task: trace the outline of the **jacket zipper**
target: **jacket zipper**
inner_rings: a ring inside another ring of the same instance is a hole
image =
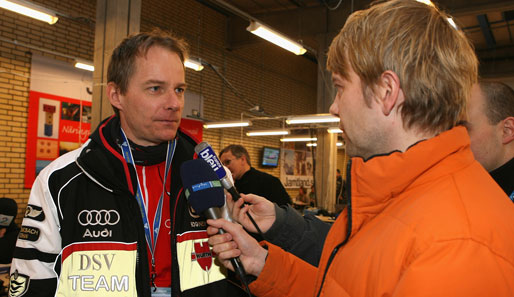
[[[339,249],[347,243],[349,239],[351,234],[352,224],[351,191],[351,159],[350,159],[347,166],[347,176],[346,183],[347,187],[348,203],[348,220],[346,234],[344,241],[337,245],[332,251],[323,274],[322,282],[321,282],[319,290],[316,296],[319,297],[321,293],[328,270]]]
[[[173,208],[173,212],[172,229],[171,227],[172,233],[170,234],[171,238],[171,249],[176,248],[176,243],[175,224],[176,214],[179,201],[183,188],[181,188],[178,192],[177,196],[175,198],[175,204]],[[176,251],[174,254],[172,251],[171,257],[172,261],[171,262],[171,266],[172,290],[173,291],[176,286],[174,284],[174,269],[173,264],[175,260],[176,256]],[[181,293],[177,293],[176,296],[179,297]],[[170,212],[171,210],[171,204],[170,206]],[[171,193],[171,189],[170,187],[170,191]],[[172,296],[173,296],[173,292],[172,292]],[[179,292],[179,290],[176,291]]]

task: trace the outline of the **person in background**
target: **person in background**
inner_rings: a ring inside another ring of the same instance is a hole
[[[230,170],[235,181],[235,188],[241,193],[250,193],[265,197],[269,200],[280,205],[291,204],[291,198],[278,178],[267,173],[258,170],[251,166],[251,161],[247,150],[241,145],[231,144],[220,151],[219,156],[222,163]]]
[[[185,42],[161,30],[126,37],[113,51],[107,71],[107,96],[116,114],[102,121],[83,146],[58,158],[40,172],[33,185],[29,199],[30,211],[26,213],[11,268],[10,291],[12,296],[153,296],[246,296],[245,291],[228,280],[226,268],[215,262],[208,245],[205,219],[191,211],[184,194],[180,173],[181,164],[194,158],[196,141],[179,129],[184,103],[184,95],[186,87],[184,62],[187,56],[187,48]]]
[[[15,222],[16,217],[18,208],[16,203],[13,199],[9,198],[0,198],[0,264],[10,264],[13,257],[13,253],[20,228],[18,226]]]
[[[9,268],[11,263],[16,242],[20,229],[15,222],[18,208],[16,201],[10,198],[0,198],[0,296],[7,296],[9,277]]]
[[[310,206],[315,207],[316,207],[316,195],[315,188],[314,184],[312,184],[310,189],[309,196]]]
[[[471,149],[475,157],[490,174],[510,198],[514,202],[514,90],[506,84],[499,82],[490,82],[482,81],[473,86],[471,95],[467,108],[468,118],[465,124],[471,139]]]
[[[449,16],[434,6],[410,0],[392,0],[375,3],[368,9],[353,13],[330,46],[327,62],[337,93],[329,112],[339,116],[348,154],[352,157],[348,172],[349,193],[348,204],[329,230],[318,267],[310,265],[271,243],[257,243],[240,225],[221,219],[208,221],[209,243],[224,265],[231,268],[229,259],[238,256],[245,266],[247,273],[258,278],[250,284],[253,295],[261,296],[514,296],[514,205],[506,199],[506,195],[479,163],[474,159],[466,129],[458,124],[465,116],[466,102],[477,77],[478,63],[474,52],[463,32],[453,27],[448,21]],[[269,232],[275,221],[275,208],[263,207],[252,194],[242,198],[251,204],[239,209],[244,201],[237,201],[233,208],[235,217],[248,231],[253,231],[245,213],[250,212],[263,232]],[[221,227],[228,233],[217,234]]]
[[[295,198],[295,202],[301,202],[307,204],[309,204],[309,197],[308,197],[305,189],[302,185],[299,189],[298,195]]]

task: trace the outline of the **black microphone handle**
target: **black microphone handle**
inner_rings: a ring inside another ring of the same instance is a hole
[[[228,190],[228,191],[231,195],[234,202],[238,201],[240,197],[241,197],[239,192],[238,192],[234,186],[233,186],[226,190]]]

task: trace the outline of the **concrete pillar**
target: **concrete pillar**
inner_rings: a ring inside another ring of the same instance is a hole
[[[330,212],[335,212],[336,193],[337,146],[336,148],[337,135],[328,133],[326,129],[318,129],[317,134],[317,144],[315,157],[316,159],[315,180],[318,208],[325,209]],[[318,36],[318,73],[317,104],[317,113],[328,113],[335,94],[331,78],[331,73],[326,70],[326,52],[334,34],[322,34]]]
[[[327,210],[329,212],[335,212],[336,196],[336,187],[337,149],[336,145],[337,139],[337,134],[328,133],[325,129],[319,129],[317,134],[316,161],[315,175],[316,187],[316,193],[318,208]]]
[[[97,0],[94,59],[95,70],[93,74],[92,128],[93,131],[101,120],[113,114],[112,108],[106,95],[107,71],[110,56],[113,50],[123,38],[131,34],[139,32],[140,28],[141,0]]]

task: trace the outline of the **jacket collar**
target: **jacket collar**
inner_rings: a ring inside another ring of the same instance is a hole
[[[353,158],[351,170],[351,204],[353,220],[352,231],[358,229],[366,221],[379,213],[400,194],[411,188],[441,176],[441,172],[428,169],[440,166],[445,163],[453,162],[452,168],[457,169],[467,165],[474,160],[470,148],[470,140],[465,128],[458,126],[427,140],[421,141],[410,147],[404,153],[396,151],[386,155],[375,156],[365,161],[361,158]],[[447,159],[451,155],[458,155],[457,159],[453,158]],[[450,174],[453,172],[445,172]]]

